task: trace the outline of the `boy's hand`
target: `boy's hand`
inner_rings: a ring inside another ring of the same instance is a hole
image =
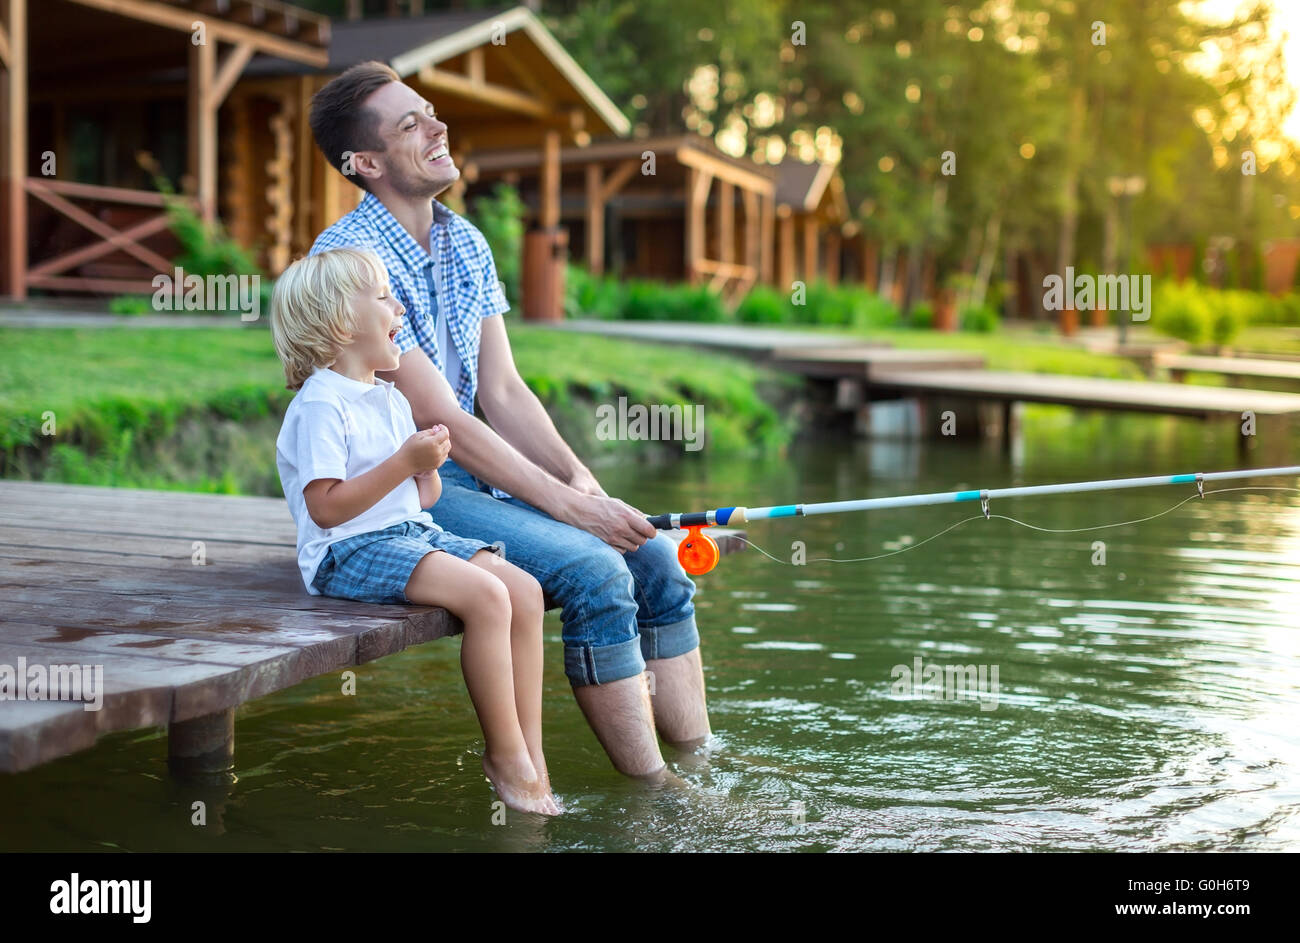
[[[435,470],[448,458],[450,449],[449,434],[445,426],[438,425],[426,430],[418,431],[408,438],[399,451],[399,455],[410,469],[412,475],[426,474]]]

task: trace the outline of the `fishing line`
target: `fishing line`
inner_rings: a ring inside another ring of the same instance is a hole
[[[1089,532],[1141,524],[1166,516],[1190,502],[1209,495],[1245,491],[1283,491],[1300,493],[1300,488],[1280,486],[1246,486],[1209,490],[1188,496],[1167,509],[1149,516],[1133,520],[1095,525],[1086,527],[1060,529],[1043,527],[1002,514],[974,515],[957,522],[923,540],[893,551],[865,557],[843,559],[831,558],[809,558],[806,562],[854,563],[869,562],[905,553],[923,546],[972,521],[1000,519],[1038,532],[1058,534],[1068,534]],[[789,566],[800,565],[774,556],[745,537],[738,534],[732,536],[775,562]]]

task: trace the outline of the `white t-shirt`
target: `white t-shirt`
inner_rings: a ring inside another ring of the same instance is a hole
[[[310,517],[302,491],[312,481],[325,478],[348,480],[368,471],[395,454],[416,429],[409,403],[393,383],[377,378],[372,386],[318,366],[290,402],[277,441],[277,465],[282,487],[297,528],[298,563],[308,593],[320,595],[311,585],[317,570],[332,543],[357,534],[381,530],[408,520],[433,525],[430,515],[421,509],[417,482],[411,476],[360,516],[329,529],[321,529]]]

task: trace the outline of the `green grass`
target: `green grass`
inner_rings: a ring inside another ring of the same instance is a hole
[[[291,398],[267,331],[260,329],[34,329],[0,328],[0,472],[6,476],[103,485],[277,494],[273,444],[280,419]],[[563,333],[512,323],[511,340],[522,375],[547,406],[565,438],[584,456],[615,451],[623,444],[596,440],[594,406],[622,395],[642,404],[704,404],[708,448],[719,453],[784,447],[793,433],[792,424],[772,402],[786,395],[793,382],[743,361],[627,341]],[[55,434],[42,434],[51,417]]]

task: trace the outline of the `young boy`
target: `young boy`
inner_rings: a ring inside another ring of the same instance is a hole
[[[393,341],[405,311],[389,290],[387,273],[379,257],[369,250],[335,249],[294,262],[276,281],[270,311],[274,345],[284,366],[288,388],[298,391],[287,411],[277,442],[278,473],[296,525],[299,567],[308,593],[381,603],[407,603],[444,607],[464,623],[461,659],[464,677],[485,738],[484,771],[508,807],[550,815],[560,811],[550,789],[541,742],[542,592],[535,578],[501,559],[489,545],[444,532],[423,509],[436,504],[442,488],[436,469],[450,454],[449,434],[442,425],[417,432],[408,401],[394,385],[374,375],[398,367],[399,350]]]

